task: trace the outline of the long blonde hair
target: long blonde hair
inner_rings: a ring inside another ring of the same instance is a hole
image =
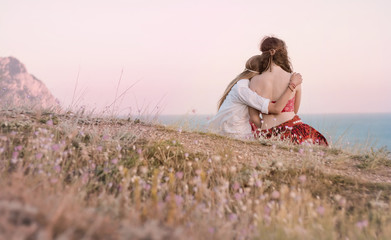
[[[255,76],[260,74],[261,64],[261,55],[256,55],[248,59],[245,65],[245,70],[229,83],[226,89],[223,94],[223,95],[218,102],[218,108],[219,110],[221,106],[234,85],[240,80],[243,79],[247,79],[251,80],[251,78]]]

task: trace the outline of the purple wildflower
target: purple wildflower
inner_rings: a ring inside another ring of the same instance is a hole
[[[255,185],[255,186],[260,187],[262,187],[262,183],[263,184],[261,180],[256,180]]]
[[[181,206],[184,200],[182,196],[178,195],[175,195],[175,201],[177,206]]]
[[[279,192],[275,190],[276,191],[273,191],[271,195],[272,199],[279,199],[280,197],[280,193]]]
[[[21,146],[23,145],[19,145],[14,148],[16,150],[14,151],[18,151],[22,150],[23,147]]]
[[[234,194],[234,196],[236,200],[240,200],[242,197],[242,195],[241,194],[237,192],[237,193]]]
[[[235,182],[232,187],[234,191],[235,189],[235,191],[238,190],[240,188],[240,184],[237,182]]]
[[[271,208],[270,207],[266,205],[264,208],[264,214],[268,216],[269,216],[271,212]]]
[[[58,174],[61,170],[61,166],[57,165],[56,166],[55,164],[54,169]]]
[[[151,189],[151,185],[150,184],[146,184],[143,186],[146,191],[149,191]]]
[[[306,175],[302,175],[299,177],[299,181],[304,184],[306,181]]]
[[[57,152],[60,148],[59,144],[53,144],[55,145],[51,145],[53,146],[51,147],[53,151]]]
[[[316,210],[316,211],[319,215],[323,216],[325,212],[325,208],[323,206],[319,206]]]
[[[115,158],[111,160],[111,163],[115,164],[115,166],[118,162],[118,160],[119,159]]]
[[[369,224],[368,220],[364,220],[360,221],[356,223],[356,227],[358,227],[361,231],[364,227],[365,229]]]
[[[175,174],[178,179],[182,179],[183,177],[183,173],[184,172],[180,171]]]
[[[87,173],[84,173],[82,176],[82,183],[85,184],[87,183],[89,178]]]
[[[38,153],[35,155],[36,159],[40,160],[43,156],[43,154],[42,153]]]

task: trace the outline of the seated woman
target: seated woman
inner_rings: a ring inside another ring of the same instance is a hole
[[[270,100],[262,97],[249,89],[249,83],[254,76],[258,75],[261,68],[261,55],[257,55],[250,58],[246,63],[245,70],[234,79],[228,86],[219,102],[218,113],[209,121],[209,125],[208,127],[211,132],[236,138],[247,139],[252,136],[251,128],[249,124],[249,120],[248,105],[266,114],[271,113],[280,113],[293,94],[287,84],[285,91],[283,91],[278,101],[274,103],[270,103]],[[302,81],[301,74],[294,73],[290,78],[291,80],[291,87],[300,85]]]
[[[261,64],[260,75],[254,76],[250,84],[250,88],[259,94],[266,98],[277,99],[283,94],[287,87],[292,91],[293,95],[283,109],[281,113],[275,114],[263,114],[263,120],[260,120],[259,111],[249,106],[250,122],[253,132],[256,137],[262,136],[266,138],[277,137],[281,139],[288,139],[292,142],[298,144],[306,142],[328,146],[326,138],[320,133],[309,125],[302,123],[301,119],[296,115],[299,109],[300,105],[302,91],[301,86],[297,86],[290,84],[289,80],[292,72],[291,65],[284,41],[274,37],[267,37],[262,40],[261,47],[262,54],[261,57]]]

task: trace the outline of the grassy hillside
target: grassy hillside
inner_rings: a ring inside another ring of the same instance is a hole
[[[391,164],[390,153],[384,149],[355,155],[340,149],[319,147],[310,145],[296,146],[274,141],[260,141],[245,142],[210,134],[181,131],[138,121],[112,118],[94,118],[80,114],[57,114],[49,112],[33,112],[10,110],[1,110],[0,118],[0,239],[391,239]]]

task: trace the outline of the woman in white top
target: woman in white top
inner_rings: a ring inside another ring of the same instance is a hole
[[[288,101],[292,96],[292,92],[288,87],[284,93],[276,103],[271,103],[269,99],[263,98],[248,88],[252,77],[259,75],[259,71],[261,67],[261,55],[256,55],[247,60],[245,70],[234,79],[228,86],[219,102],[219,107],[218,112],[209,122],[209,130],[215,133],[241,139],[248,139],[252,136],[251,127],[249,121],[250,118],[248,110],[248,106],[256,109],[265,114],[272,113],[280,113]],[[293,73],[291,79],[291,87],[300,85],[302,81],[301,75],[297,73]]]

